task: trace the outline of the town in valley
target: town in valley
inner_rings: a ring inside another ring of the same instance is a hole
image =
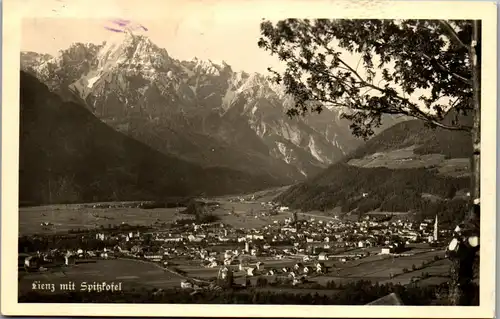
[[[51,218],[52,214],[43,212],[44,207],[21,209],[21,231],[25,231],[20,240],[19,265],[20,289],[25,292],[31,290],[31,282],[49,279],[51,283],[84,282],[90,277],[104,281],[120,281],[124,289],[138,289],[144,287],[158,291],[175,288],[193,292],[221,288],[229,284],[238,289],[285,290],[300,293],[333,293],[328,288],[332,281],[338,286],[363,280],[380,283],[434,285],[448,281],[449,262],[444,255],[445,242],[450,239],[450,232],[439,227],[438,217],[416,221],[410,213],[374,212],[363,215],[315,212],[303,213],[270,201],[266,191],[251,195],[209,199],[190,199],[185,207],[155,208],[155,202],[65,205],[45,208],[61,210],[68,224],[62,224],[60,218]],[[197,216],[212,216],[217,221],[205,222]],[[30,217],[23,222],[23,214]],[[36,226],[33,220],[40,220]]]
[[[242,20],[220,19],[203,26],[200,19],[184,16],[182,26],[171,19],[148,21],[105,19],[23,19],[20,59],[20,129],[19,152],[18,303],[118,303],[356,305],[477,305],[479,301],[480,124],[480,63],[471,63],[481,58],[481,20],[343,19],[301,19],[265,20],[259,16]],[[78,29],[90,30],[80,34],[66,33]]]

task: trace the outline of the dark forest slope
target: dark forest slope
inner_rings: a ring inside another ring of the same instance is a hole
[[[391,212],[398,212],[415,210],[429,216],[438,213],[446,215],[459,215],[466,207],[464,194],[469,186],[468,168],[467,159],[472,152],[471,139],[468,133],[426,127],[422,121],[413,120],[394,125],[373,138],[339,162],[332,165],[320,174],[302,183],[295,185],[279,196],[277,200],[294,208],[305,210],[327,210],[340,206],[343,212],[353,211],[360,213],[376,210]],[[430,202],[429,197],[435,199]]]

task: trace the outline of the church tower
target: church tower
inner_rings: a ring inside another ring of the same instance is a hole
[[[433,232],[434,241],[437,242],[438,240],[438,216],[436,213],[434,228],[434,234]]]

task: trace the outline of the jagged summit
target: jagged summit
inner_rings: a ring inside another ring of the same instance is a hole
[[[231,66],[224,61],[213,61],[209,59],[210,60],[200,60],[196,58],[192,60],[195,62],[194,71],[197,71],[208,75],[217,76],[221,76],[223,73],[228,74],[232,72],[232,70]]]
[[[140,64],[147,65],[152,64],[154,67],[159,68],[163,66],[170,58],[166,50],[158,47],[147,36],[130,32],[126,32],[124,33],[115,34],[110,40],[109,39],[99,51],[96,58],[99,60],[99,64],[102,68],[105,65],[114,64],[112,65],[130,64],[135,65]]]

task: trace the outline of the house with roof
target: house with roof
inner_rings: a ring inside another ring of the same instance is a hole
[[[77,262],[76,261],[75,256],[70,254],[66,254],[64,257],[65,259],[65,264],[66,266],[73,265]]]
[[[299,271],[303,270],[304,266],[302,263],[296,263],[293,268],[294,270]]]
[[[193,288],[193,284],[190,282],[186,280],[182,280],[181,283],[181,288],[184,289],[191,289]]]
[[[321,274],[322,274],[326,273],[326,267],[324,263],[323,262],[320,262],[316,263],[315,267],[316,273]]]
[[[282,270],[283,273],[288,273],[292,271],[293,270],[289,267],[283,267]]]
[[[232,274],[231,270],[226,266],[223,266],[219,271],[219,275],[218,275],[220,279],[225,280],[228,276]]]
[[[196,236],[192,234],[190,234],[187,238],[189,242],[201,242],[205,239],[202,236],[198,235]]]
[[[247,269],[246,267],[246,275],[249,276],[255,276],[255,274],[256,268],[252,267],[248,267]]]
[[[327,254],[325,252],[321,252],[318,256],[318,260],[325,261],[327,261],[329,259]]]
[[[40,267],[41,263],[41,259],[37,256],[29,256],[24,259],[24,264],[26,268],[32,269],[36,269]]]
[[[305,283],[305,281],[306,281],[304,277],[300,276],[298,277],[294,277],[292,283],[294,286]]]
[[[146,253],[145,255],[144,253],[144,258],[151,261],[158,262],[162,260],[164,255],[152,253]]]
[[[307,266],[305,266],[302,270],[304,274],[309,274],[311,272],[311,268]]]
[[[272,276],[278,273],[277,272],[275,269],[270,269],[267,271],[267,275]]]

